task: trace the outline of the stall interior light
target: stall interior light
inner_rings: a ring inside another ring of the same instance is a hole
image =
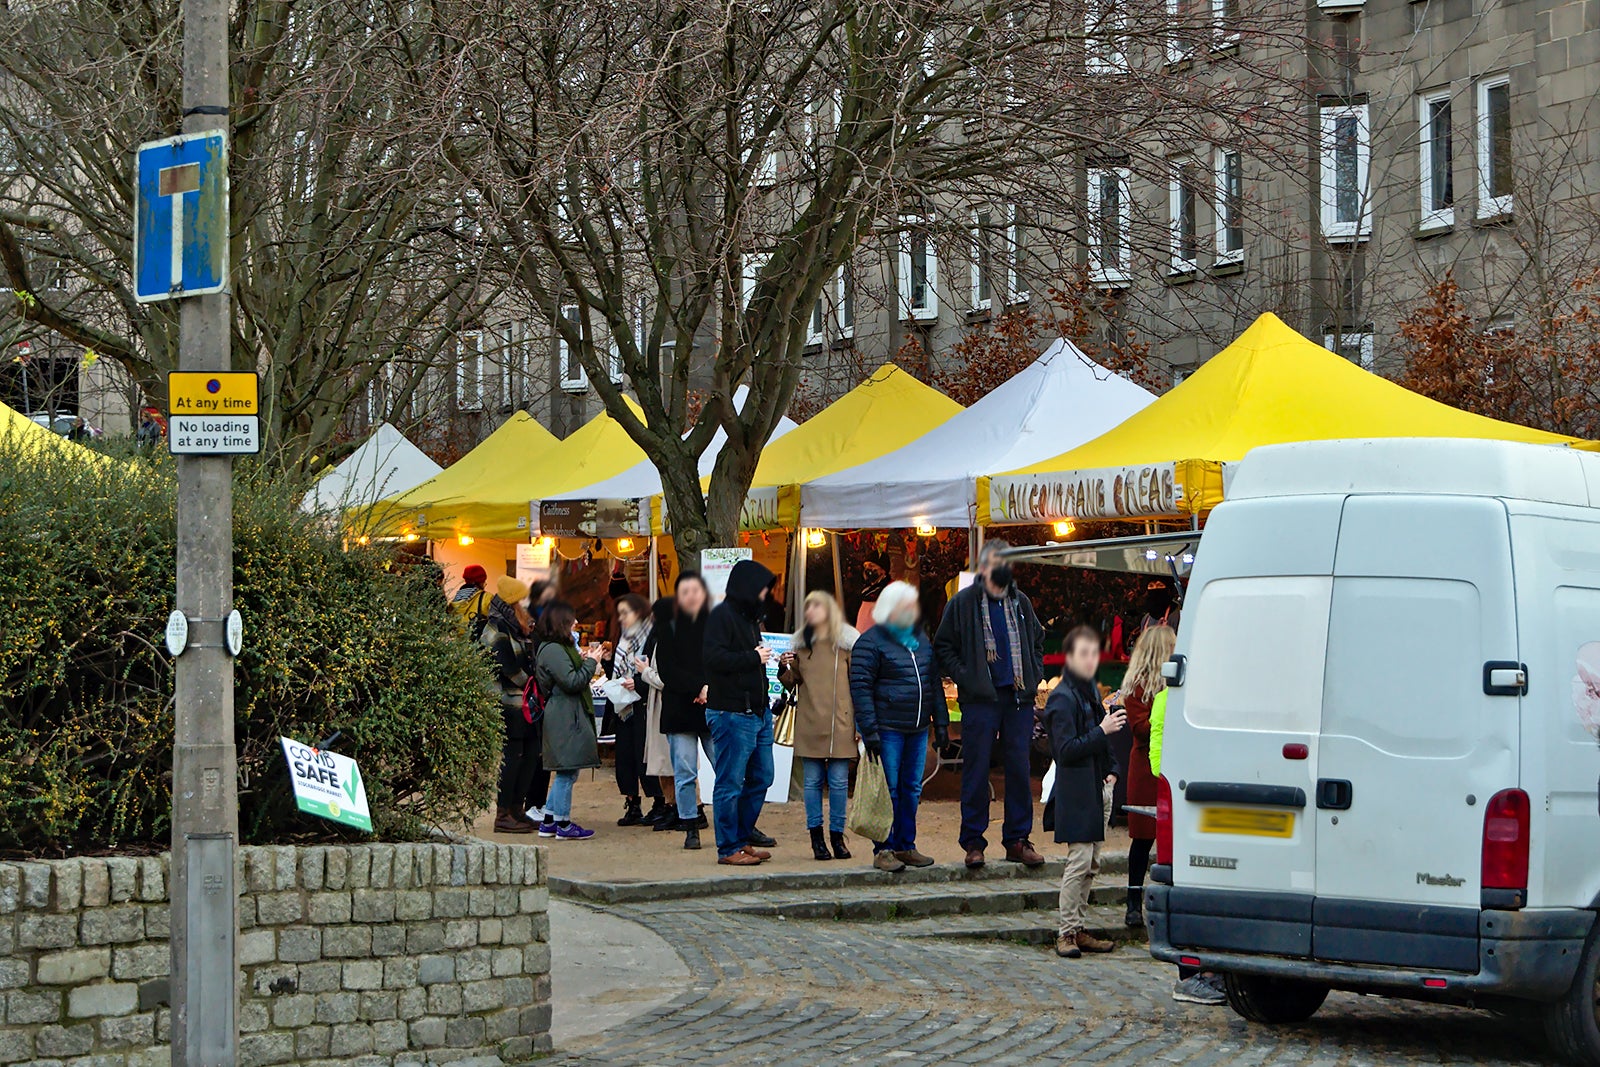
[[[1145,554],[1145,559],[1152,562],[1156,561],[1160,558],[1158,553],[1152,549],[1150,550],[1146,550]]]
[[[826,545],[827,541],[827,535],[825,531],[820,529],[809,529],[805,535],[805,543],[808,548],[820,548]]]
[[[364,546],[370,544],[370,537],[366,535],[361,535],[357,540],[357,544]]]
[[[547,548],[553,548],[555,541],[554,537],[546,536],[541,538],[541,544]]]
[[[1075,530],[1075,523],[1069,520],[1061,520],[1053,523],[1053,533],[1057,536],[1063,537],[1070,536]]]
[[[619,552],[628,552],[632,550],[634,546],[633,539],[626,537],[617,538],[616,547]]]
[[[914,528],[917,535],[923,537],[933,537],[936,533],[936,526],[926,523],[920,523]]]
[[[1195,558],[1193,553],[1184,553],[1182,557],[1182,562],[1186,565],[1193,565]]]
[[[414,532],[407,532],[404,537],[405,541],[410,542],[415,542],[419,539],[419,535]]]
[[[463,533],[457,536],[458,545],[465,547],[474,543],[474,539],[469,535]]]

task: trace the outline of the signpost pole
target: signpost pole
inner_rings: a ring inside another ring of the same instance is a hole
[[[224,621],[232,609],[232,530],[231,457],[224,455],[178,455],[176,593],[178,609],[191,620],[191,644],[177,659],[171,882],[172,1052],[174,1063],[188,1067],[236,1064],[238,1043],[236,942],[238,919],[234,878],[238,817],[232,661],[226,646]],[[228,6],[225,0],[183,0],[183,133],[228,129]],[[180,299],[179,367],[190,372],[230,370],[230,297],[225,291]],[[209,210],[227,210],[213,201]]]

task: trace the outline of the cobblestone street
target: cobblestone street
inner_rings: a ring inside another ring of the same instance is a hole
[[[795,893],[620,904],[601,908],[606,914],[640,923],[672,945],[689,967],[684,991],[668,1003],[598,1035],[561,1041],[552,1062],[567,1066],[784,1063],[791,1066],[863,1063],[1020,1065],[1088,1062],[1115,1067],[1138,1064],[1325,1065],[1493,1064],[1543,1066],[1555,1063],[1535,1036],[1485,1013],[1336,994],[1308,1025],[1273,1030],[1247,1025],[1226,1008],[1189,1007],[1169,1000],[1173,971],[1150,960],[1140,945],[1124,945],[1111,957],[1058,961],[1047,946],[1000,939],[1009,924],[1019,935],[1030,927],[1030,918],[963,915],[878,921],[789,918],[784,912],[818,912],[819,893],[802,907]],[[1036,908],[1031,925],[1036,936],[1049,913]],[[1096,910],[1102,923],[1121,915],[1105,906]],[[581,1021],[567,1020],[568,1034],[584,1033]]]

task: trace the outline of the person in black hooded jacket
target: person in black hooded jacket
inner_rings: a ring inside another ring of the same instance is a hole
[[[771,842],[755,826],[774,773],[772,752],[773,726],[768,703],[768,684],[765,666],[774,653],[761,644],[761,624],[776,577],[767,567],[748,559],[738,561],[731,570],[724,600],[712,610],[706,624],[703,658],[707,688],[706,718],[711,733],[716,782],[713,791],[713,818],[720,865],[756,865],[771,855],[752,846]]]

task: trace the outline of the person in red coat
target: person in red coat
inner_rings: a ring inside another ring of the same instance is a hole
[[[1133,741],[1128,771],[1126,804],[1131,807],[1153,808],[1157,801],[1157,784],[1150,765],[1151,708],[1154,698],[1166,687],[1161,668],[1172,655],[1176,640],[1174,630],[1165,624],[1144,628],[1134,647],[1122,688],[1122,700]],[[1150,816],[1128,811],[1128,825],[1131,842],[1129,856],[1126,926],[1144,927],[1142,902],[1144,882],[1156,833],[1156,820]]]

